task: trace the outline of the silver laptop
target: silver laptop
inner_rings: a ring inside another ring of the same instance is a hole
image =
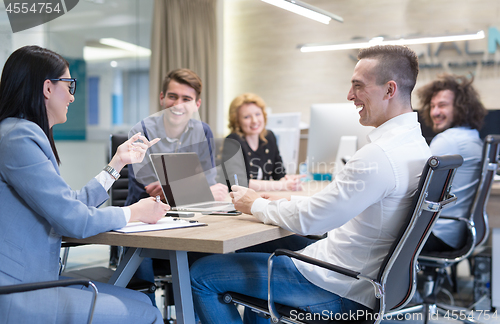
[[[210,212],[211,211],[231,211],[235,210],[234,205],[229,202],[215,201],[198,157],[197,153],[157,153],[155,154],[150,154],[150,159],[165,196],[167,203],[171,206],[171,210],[178,211]]]

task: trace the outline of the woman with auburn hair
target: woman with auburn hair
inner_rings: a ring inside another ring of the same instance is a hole
[[[281,190],[292,191],[302,190],[302,188],[299,176],[293,175],[286,175],[286,171],[277,145],[276,138],[272,131],[266,130],[267,116],[263,99],[257,95],[252,93],[245,93],[235,98],[231,103],[229,111],[229,127],[231,131],[227,138],[235,140],[239,142],[243,150],[247,175],[249,182],[249,188],[259,191],[277,191]],[[268,181],[270,180],[280,180],[278,181]]]
[[[79,191],[73,191],[60,175],[59,166],[60,162],[52,133],[52,126],[66,122],[68,107],[73,102],[76,89],[76,79],[71,78],[68,62],[60,55],[47,49],[36,46],[25,46],[12,53],[4,65],[0,85],[0,286],[59,280],[59,260],[62,236],[83,238],[123,227],[130,221],[156,223],[171,207],[150,197],[124,208],[116,207],[97,208],[109,198],[107,191],[119,176],[119,172],[125,165],[142,161],[148,148],[159,140],[148,141],[143,135],[136,134],[118,148],[108,166]],[[81,286],[72,286],[46,289],[0,296],[0,323],[86,323],[93,292]],[[163,323],[161,314],[146,295],[132,290],[96,282],[99,293],[93,319],[93,323]]]

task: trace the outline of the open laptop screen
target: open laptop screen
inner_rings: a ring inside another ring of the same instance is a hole
[[[158,154],[151,154],[150,158],[154,167],[168,203],[172,207],[176,207],[201,202],[210,201],[214,201],[211,191],[204,172],[196,153],[160,153]]]

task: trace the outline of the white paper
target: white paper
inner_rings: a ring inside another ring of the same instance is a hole
[[[171,229],[188,227],[199,226],[204,226],[207,224],[188,220],[176,218],[165,217],[161,219],[155,224],[149,224],[141,222],[133,222],[129,223],[124,227],[113,231],[124,233],[142,232],[147,231],[151,231]]]

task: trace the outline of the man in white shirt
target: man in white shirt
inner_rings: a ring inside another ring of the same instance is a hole
[[[456,204],[442,213],[443,216],[449,216],[469,218],[470,209],[479,180],[481,172],[481,161],[483,145],[478,132],[482,125],[487,112],[480,100],[478,93],[472,86],[473,78],[444,74],[436,80],[419,89],[418,94],[422,108],[420,109],[425,122],[432,127],[434,132],[438,133],[430,143],[430,148],[433,155],[460,154],[464,159],[462,166],[458,168],[453,181],[453,193],[457,196],[458,200]],[[439,218],[436,223],[422,251],[447,251],[459,249],[465,244],[466,236],[466,226],[465,222]]]
[[[397,234],[408,211],[424,165],[431,153],[421,133],[420,125],[411,106],[411,95],[418,73],[418,59],[413,51],[403,46],[376,46],[360,51],[347,98],[359,109],[361,125],[377,127],[368,135],[370,143],[356,152],[343,169],[325,189],[311,197],[294,197],[289,201],[285,199],[272,201],[261,197],[251,189],[234,186],[231,195],[236,208],[257,218],[267,224],[274,224],[301,235],[321,234],[328,230],[328,237],[306,247],[302,252],[306,255],[374,277]],[[329,314],[363,312],[375,307],[375,298],[372,287],[369,283],[349,278],[340,274],[284,257],[277,257],[273,267],[273,292],[276,302],[318,313],[327,310]],[[235,306],[220,303],[218,295],[228,290],[263,299],[267,299],[267,259],[269,255],[264,253],[238,253],[210,256],[200,260],[191,267],[191,276],[195,309],[203,323],[242,323]],[[245,323],[270,323],[246,312]]]

